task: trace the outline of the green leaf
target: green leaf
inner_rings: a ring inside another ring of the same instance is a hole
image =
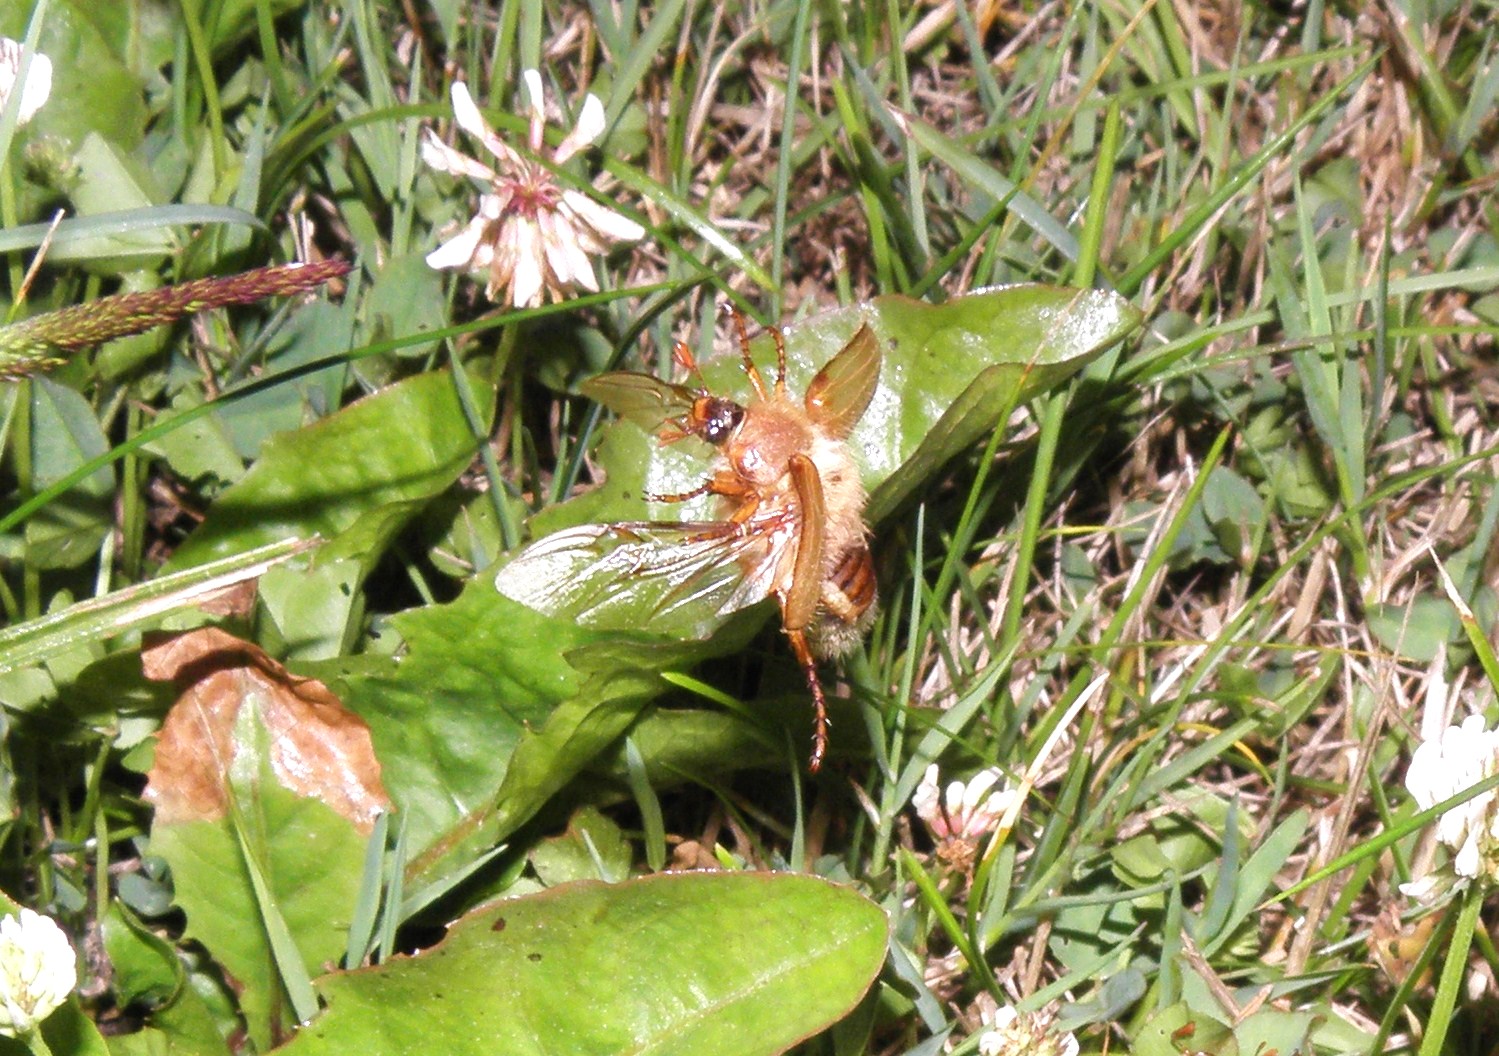
[[[228,818],[154,826],[150,850],[170,864],[178,903],[187,915],[187,935],[203,944],[241,988],[240,999],[253,1039],[264,1049],[284,1014],[282,991],[263,919],[232,821]],[[305,964],[313,966],[337,960],[344,948],[348,923],[360,880],[365,839],[350,822],[316,799],[297,796],[274,781],[262,780],[253,793],[257,808],[248,823],[262,836],[263,864],[279,915],[286,923]]]
[[[189,482],[211,482],[215,484],[232,484],[242,478],[245,472],[245,465],[235,447],[227,425],[222,416],[211,413],[194,419],[145,445],[145,451],[164,460],[174,473]],[[204,402],[204,397],[196,391],[183,390],[172,397],[171,409],[163,414],[170,418],[181,412],[192,410]]]
[[[1178,1003],[1161,1010],[1151,1017],[1132,1040],[1131,1053],[1135,1056],[1180,1056],[1184,1053],[1199,1053],[1203,1056],[1237,1056],[1240,1050],[1230,1027],[1209,1015],[1196,1012],[1185,1003]]]
[[[31,432],[33,479],[36,489],[43,489],[110,448],[91,406],[77,391],[47,379],[37,378],[31,386]],[[113,523],[109,504],[113,494],[113,479],[108,469],[100,469],[26,523],[27,561],[34,568],[49,569],[76,567],[94,556]]]
[[[87,216],[131,209],[147,209],[165,197],[159,189],[151,185],[151,173],[113,142],[94,132],[88,132],[84,137],[74,159],[79,174],[76,189],[70,193],[80,216]],[[48,258],[57,261],[75,261],[93,271],[108,274],[139,269],[154,269],[175,247],[175,234],[169,228],[154,228],[69,242],[58,247]]]
[[[529,863],[543,884],[551,888],[570,881],[589,880],[619,881],[628,876],[633,860],[631,845],[617,824],[595,808],[586,807],[573,814],[565,834],[543,840],[531,852]]]
[[[111,1052],[116,1056],[126,1052],[153,1052],[148,1043],[154,1040],[158,1051],[188,1051],[199,1054],[226,1054],[230,1051],[202,997],[188,984],[187,973],[173,946],[144,926],[117,902],[112,902],[100,926],[109,961],[116,999],[121,1006],[143,1004],[151,1010],[148,1028],[137,1033],[110,1039]]]
[[[888,926],[882,911],[862,896],[814,877],[787,874],[682,875],[654,876],[618,885],[584,882],[498,903],[460,920],[436,948],[363,971],[330,975],[321,983],[328,1010],[280,1051],[289,1056],[358,1052],[365,1056],[435,1050],[450,1054],[634,1053],[730,1056],[770,1056],[831,1025],[854,1007],[883,963]]]
[[[442,274],[428,265],[423,254],[413,253],[387,260],[371,285],[361,308],[372,329],[371,339],[376,340],[440,329],[448,324]],[[418,360],[435,352],[434,342],[404,346],[399,353],[404,358]]]
[[[291,317],[269,339],[264,350],[265,367],[256,390],[214,407],[212,414],[238,456],[248,461],[259,458],[267,441],[277,433],[298,429],[336,409],[348,383],[348,367],[335,362],[317,369],[307,369],[317,362],[328,364],[330,350],[348,348],[352,342],[351,323],[345,308],[317,299],[292,309]]]
[[[406,500],[428,500],[446,489],[472,459],[478,443],[467,425],[446,370],[415,376],[353,403],[339,412],[296,431],[278,435],[266,443],[262,456],[242,481],[227,490],[212,507],[206,520],[175,554],[168,568],[179,569],[277,540],[320,534],[330,541],[364,523],[379,522],[378,542],[383,543],[417,508],[408,504],[392,519],[391,507]],[[368,565],[380,556],[363,541],[360,556]],[[490,394],[476,382],[484,406]]]
[[[311,567],[282,566],[268,570],[257,585],[260,602],[273,623],[279,643],[274,652],[287,662],[330,658],[341,654],[362,611],[358,589],[361,576],[359,562],[351,558],[316,563]]]
[[[936,306],[895,294],[820,315],[792,326],[786,333],[788,385],[793,393],[804,394],[813,375],[867,322],[874,330],[883,353],[879,385],[868,408],[848,439],[870,497],[865,519],[877,524],[905,502],[949,460],[991,432],[1005,409],[1054,388],[1140,323],[1138,310],[1112,293],[1024,284],[979,292]],[[705,515],[708,506],[687,504],[648,509],[638,495],[646,490],[658,493],[688,490],[706,478],[712,451],[696,440],[663,446],[628,422],[612,427],[625,438],[600,449],[599,459],[608,476],[604,500],[589,496],[541,523],[548,529],[600,519],[636,519],[651,513],[673,520]],[[724,347],[701,366],[709,390],[744,400],[750,391],[737,347]],[[754,358],[767,379],[774,376],[774,344],[767,334],[752,342]]]
[[[450,604],[430,606],[394,617],[389,628],[402,639],[401,661],[378,657],[300,666],[298,671],[321,679],[369,724],[387,789],[404,820],[413,893],[459,871],[472,856],[509,834],[623,734],[646,703],[666,689],[656,672],[682,667],[741,643],[727,635],[711,643],[673,644],[645,634],[592,630],[536,612],[497,593],[483,576]]]
[[[1442,647],[1457,642],[1461,635],[1461,624],[1458,612],[1446,597],[1433,594],[1420,594],[1403,603],[1378,602],[1368,606],[1366,616],[1367,624],[1375,639],[1383,647],[1408,660],[1419,663],[1431,663]]]
[[[140,142],[148,117],[143,81],[121,62],[119,56],[131,51],[140,55],[141,37],[126,41],[125,33],[106,35],[96,23],[100,16],[131,11],[116,5],[103,5],[84,0],[53,0],[39,42],[39,49],[53,61],[53,82],[49,105],[43,105],[27,130],[37,141],[56,141],[61,149],[70,151],[92,131],[110,138],[129,149]],[[0,4],[0,32],[19,40],[24,36],[31,4]],[[160,62],[149,65],[150,76],[159,76]],[[131,20],[137,31],[142,20]],[[168,52],[161,61],[171,60]]]
[[[1214,531],[1218,543],[1226,554],[1244,566],[1249,566],[1253,556],[1251,549],[1263,529],[1266,518],[1265,503],[1255,488],[1243,477],[1227,467],[1219,466],[1212,471],[1203,492],[1201,510]]]

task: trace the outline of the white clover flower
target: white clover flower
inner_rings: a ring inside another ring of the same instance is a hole
[[[66,936],[54,920],[23,907],[18,914],[0,919],[0,1034],[18,1038],[25,1036],[67,999],[77,982],[75,954]]]
[[[52,82],[52,64],[47,56],[39,52],[33,52],[24,85],[22,86],[17,125],[25,125],[49,98]],[[14,91],[21,64],[23,48],[22,43],[6,37],[0,37],[0,111],[4,108]]]
[[[1459,726],[1448,726],[1436,738],[1423,741],[1414,752],[1406,775],[1406,787],[1423,811],[1499,772],[1499,729],[1487,731],[1482,715],[1467,717]],[[1400,887],[1405,895],[1424,900],[1434,897],[1455,882],[1462,885],[1474,879],[1499,880],[1499,790],[1491,789],[1442,814],[1437,821],[1436,838],[1454,851],[1450,878],[1434,874]]]
[[[1014,1007],[1006,1006],[995,1010],[991,1015],[986,1008],[980,1013],[984,1029],[979,1038],[978,1048],[981,1056],[1078,1056],[1081,1047],[1071,1032],[1054,1032],[1052,1028],[1056,1013],[1050,1010],[1031,1013],[1020,1013]]]
[[[428,128],[421,143],[422,159],[435,170],[485,183],[476,214],[463,230],[425,257],[434,269],[459,269],[487,273],[486,295],[496,301],[505,293],[516,308],[541,305],[544,293],[556,302],[578,287],[594,292],[600,289],[590,256],[605,254],[614,243],[636,241],[644,235],[643,227],[578,191],[560,187],[554,174],[544,166],[522,156],[504,142],[482,117],[464,82],[455,82],[450,93],[457,125],[480,142],[497,161],[493,168],[446,145]],[[605,127],[604,109],[597,97],[590,93],[584,101],[576,125],[551,154],[552,164],[561,165],[598,139]],[[522,73],[530,105],[529,149],[536,154],[544,153],[544,99],[540,74],[534,69]]]
[[[998,828],[1000,820],[1017,795],[1015,790],[999,786],[1005,777],[998,768],[983,769],[968,781],[953,781],[947,786],[945,796],[940,791],[938,766],[930,765],[912,798],[913,806],[937,843],[937,856],[952,868],[966,873],[971,870],[980,841]]]
[[[945,799],[939,792],[939,768],[933,763],[927,770],[912,799],[918,815],[938,841],[957,839],[976,841],[996,828],[1000,818],[1013,799],[1015,792],[1007,788],[994,789],[1005,777],[997,767],[982,770],[967,782],[953,781],[947,786]]]

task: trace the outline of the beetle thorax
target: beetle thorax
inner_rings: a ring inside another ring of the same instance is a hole
[[[725,453],[735,473],[745,480],[761,487],[771,487],[787,475],[790,459],[794,454],[808,452],[814,439],[813,429],[804,410],[789,401],[773,399],[756,403],[749,408],[738,430],[726,447]]]

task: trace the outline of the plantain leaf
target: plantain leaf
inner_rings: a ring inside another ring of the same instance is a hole
[[[426,501],[446,489],[471,460],[478,444],[466,421],[448,371],[434,371],[394,384],[306,427],[272,437],[251,470],[215,502],[206,520],[174,554],[168,570],[176,570],[290,537],[340,539],[329,549],[330,557],[354,553],[369,565],[377,561],[384,544]],[[475,396],[488,413],[489,393],[480,389]]]
[[[789,390],[800,396],[815,373],[867,322],[883,350],[879,383],[870,405],[848,438],[870,496],[865,519],[873,525],[890,515],[948,460],[991,432],[1004,410],[1056,387],[1140,324],[1140,312],[1111,292],[1035,285],[1018,285],[977,292],[936,306],[895,294],[822,314],[794,325],[785,333]],[[664,506],[647,504],[641,495],[688,491],[707,477],[714,452],[707,445],[692,439],[664,446],[629,422],[613,425],[599,451],[599,462],[607,476],[605,487],[537,518],[537,535],[575,524],[645,518],[675,520],[711,517],[711,501]],[[737,347],[722,347],[701,366],[709,390],[745,401],[751,394]],[[774,378],[774,344],[768,334],[752,340],[753,357],[767,379]]]
[[[401,660],[371,656],[299,666],[299,672],[320,678],[369,724],[387,787],[403,818],[409,851],[408,893],[413,897],[460,871],[476,854],[508,836],[623,733],[647,703],[666,689],[657,672],[683,668],[743,643],[731,635],[720,635],[711,642],[678,643],[638,633],[603,632],[540,614],[496,592],[486,578],[473,581],[455,601],[404,612],[389,623],[402,642]]]
[[[866,325],[874,331],[882,352],[878,386],[848,441],[870,495],[864,518],[872,524],[890,515],[948,461],[994,429],[1008,409],[1060,384],[1139,324],[1139,312],[1112,292],[1025,285],[984,291],[937,306],[894,295],[809,319],[786,333],[787,381],[791,392],[801,395],[815,373]],[[649,504],[642,495],[690,492],[711,474],[712,449],[694,438],[663,445],[640,427],[641,412],[655,399],[664,407],[673,402],[645,379],[634,375],[594,388],[630,419],[615,423],[598,455],[608,477],[604,487],[536,519],[539,539],[498,572],[496,588],[538,611],[600,627],[641,628],[693,638],[706,637],[732,613],[769,594],[774,563],[752,534],[723,537],[701,523],[678,531],[627,524],[612,528],[580,527],[590,522],[647,520],[706,521],[721,515],[710,496],[667,506]],[[737,349],[723,349],[701,367],[708,391],[748,401],[751,386]],[[768,334],[751,343],[760,374],[775,377],[775,344]]]
[[[364,1056],[430,1051],[452,1054],[634,1053],[770,1056],[829,1026],[851,1010],[867,990],[884,959],[888,927],[883,911],[861,895],[810,876],[786,874],[682,874],[656,876],[614,885],[590,881],[564,885],[538,895],[501,901],[459,920],[442,943],[427,952],[360,971],[335,974],[321,981],[328,1010],[278,1052],[291,1056],[357,1052]]]

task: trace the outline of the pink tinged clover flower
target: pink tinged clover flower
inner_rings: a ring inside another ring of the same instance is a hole
[[[1406,787],[1421,809],[1426,809],[1499,773],[1499,730],[1486,730],[1482,715],[1472,715],[1457,726],[1448,726],[1436,738],[1423,741],[1413,754],[1406,776]],[[1449,874],[1435,873],[1400,887],[1403,894],[1427,902],[1454,885],[1463,886],[1473,880],[1499,881],[1499,790],[1491,789],[1440,815],[1436,827],[1436,838],[1454,852]]]
[[[0,1035],[25,1039],[49,1015],[65,1001],[77,983],[76,957],[68,939],[54,920],[23,907],[18,914],[0,919]]]
[[[49,98],[52,82],[52,65],[47,56],[37,52],[32,52],[25,82],[21,87],[17,125],[25,125]],[[23,44],[7,37],[0,37],[0,111],[2,111],[15,91],[22,60]]]
[[[548,167],[528,159],[506,144],[484,120],[464,83],[456,81],[450,90],[456,124],[480,142],[495,159],[494,168],[445,144],[428,128],[420,145],[424,163],[438,171],[475,180],[485,185],[476,214],[462,230],[425,257],[433,269],[459,269],[487,274],[486,295],[495,302],[505,295],[515,308],[538,307],[545,295],[558,302],[578,287],[593,292],[600,290],[591,257],[606,254],[614,243],[638,241],[645,233],[639,224],[603,206],[581,192],[560,186]],[[591,92],[585,99],[576,125],[549,156],[554,165],[562,165],[594,142],[605,129],[603,104]],[[544,99],[540,75],[535,69],[522,73],[530,105],[529,147],[533,154],[544,154]]]
[[[976,841],[994,830],[1014,794],[1012,790],[997,787],[1005,776],[996,767],[982,770],[967,782],[953,781],[947,786],[945,798],[939,791],[939,768],[934,764],[929,766],[912,799],[918,815],[938,842],[953,839]]]
[[[1005,775],[995,767],[982,770],[968,781],[954,781],[948,784],[944,794],[939,785],[940,769],[934,764],[929,766],[912,799],[915,810],[936,841],[938,857],[952,868],[966,872],[971,869],[981,840],[997,829],[1006,810],[1012,804],[1017,791],[1001,786]]]

